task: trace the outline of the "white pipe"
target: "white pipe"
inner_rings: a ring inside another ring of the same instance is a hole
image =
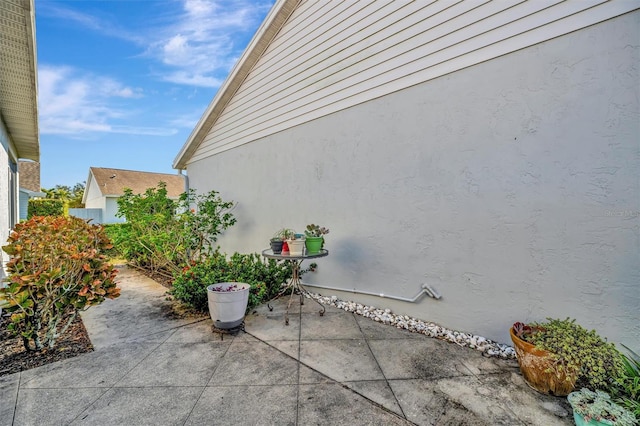
[[[344,289],[333,287],[326,286],[322,285],[302,283],[304,287],[313,287],[336,291],[349,292],[357,294],[362,294],[376,296],[384,298],[388,298],[407,302],[414,303],[424,295],[426,295],[437,300],[441,299],[441,295],[439,294],[432,288],[427,284],[422,284],[422,290],[413,298],[408,298],[396,296],[386,295],[383,293],[377,293],[353,289]]]

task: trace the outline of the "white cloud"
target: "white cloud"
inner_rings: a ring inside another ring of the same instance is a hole
[[[255,30],[271,3],[258,3],[254,1],[183,0],[183,13],[178,16],[175,23],[167,28],[160,39],[150,44],[149,52],[169,68],[168,72],[163,73],[163,79],[170,82],[188,85],[208,87],[218,87],[226,76],[234,59],[238,57]],[[239,45],[238,39],[242,40]]]
[[[41,1],[37,3],[38,11],[37,9],[38,16],[51,17],[62,20],[68,25],[75,23],[108,36],[143,44],[145,40],[135,31],[129,31],[121,27],[115,21],[111,21],[105,16],[98,17],[82,12],[62,6],[54,2]]]
[[[125,110],[117,106],[118,99],[129,99],[141,97],[142,93],[141,89],[128,87],[108,77],[90,74],[84,74],[79,70],[69,67],[40,65],[38,70],[39,90],[40,133],[45,134],[60,134],[75,135],[99,132],[104,133],[123,133],[147,135],[171,135],[176,133],[176,129],[132,126],[120,123],[123,120],[130,119],[133,114],[130,109]]]

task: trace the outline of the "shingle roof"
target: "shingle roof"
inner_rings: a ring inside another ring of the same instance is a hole
[[[40,163],[36,162],[26,161],[19,161],[18,166],[19,180],[19,184],[20,188],[35,192],[41,192],[40,181]]]
[[[103,196],[119,196],[124,194],[124,189],[128,188],[132,190],[134,194],[142,194],[149,188],[157,187],[159,182],[166,182],[167,195],[171,198],[178,197],[185,189],[185,185],[184,176],[176,174],[168,174],[127,170],[108,168],[90,167],[90,178],[92,174]]]

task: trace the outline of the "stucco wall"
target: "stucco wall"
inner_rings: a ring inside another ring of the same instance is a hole
[[[511,322],[570,316],[617,342],[640,348],[640,162],[639,65],[640,14],[635,12],[383,97],[313,121],[188,165],[191,186],[201,192],[216,189],[227,199],[237,200],[237,224],[219,241],[225,251],[258,251],[266,247],[272,232],[284,226],[300,229],[312,221],[331,228],[327,241],[330,257],[318,261],[319,271],[304,277],[308,282],[413,298],[424,282],[432,285],[443,297],[438,301],[426,298],[415,304],[352,294],[339,295],[506,342]]]
[[[9,153],[11,144],[8,133],[3,122],[0,118],[0,241],[0,245],[4,245],[8,238],[11,229],[9,207],[9,165],[10,157]],[[4,263],[10,259],[7,254],[0,250],[0,260],[3,267],[0,267],[0,280],[6,276],[4,269]]]

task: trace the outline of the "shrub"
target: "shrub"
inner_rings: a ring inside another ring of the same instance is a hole
[[[174,275],[172,294],[177,299],[203,312],[208,311],[207,286],[213,284],[221,282],[243,282],[252,285],[249,297],[248,310],[278,294],[284,282],[291,277],[292,272],[290,263],[278,263],[272,259],[265,261],[257,254],[246,254],[234,253],[229,260],[224,254],[217,251],[199,262],[194,262]]]
[[[29,219],[35,216],[62,216],[64,213],[64,204],[62,200],[54,199],[28,199],[28,210],[27,215],[28,219]]]
[[[111,257],[121,257],[127,260],[131,259],[135,257],[135,253],[139,253],[143,252],[143,248],[140,245],[136,246],[132,240],[131,229],[131,225],[127,223],[117,223],[113,224],[104,224],[104,232],[111,241],[114,247],[106,253]]]
[[[12,257],[7,264],[9,275],[7,287],[0,289],[0,297],[3,301],[3,307],[12,314],[9,330],[22,337],[26,350],[30,351],[53,347],[57,338],[66,331],[78,312],[103,302],[105,298],[115,298],[120,295],[115,283],[116,270],[108,264],[103,252],[112,246],[99,225],[91,225],[81,219],[73,217],[36,216],[16,226],[3,250]]]
[[[223,201],[215,190],[205,194],[199,195],[193,190],[183,193],[177,202],[168,198],[165,184],[161,182],[157,188],[150,188],[143,194],[134,194],[128,189],[118,200],[118,216],[126,219],[127,225],[114,231],[114,239],[118,249],[128,261],[139,267],[169,276],[177,272],[184,266],[213,252],[217,236],[236,221],[230,211],[234,203]]]

